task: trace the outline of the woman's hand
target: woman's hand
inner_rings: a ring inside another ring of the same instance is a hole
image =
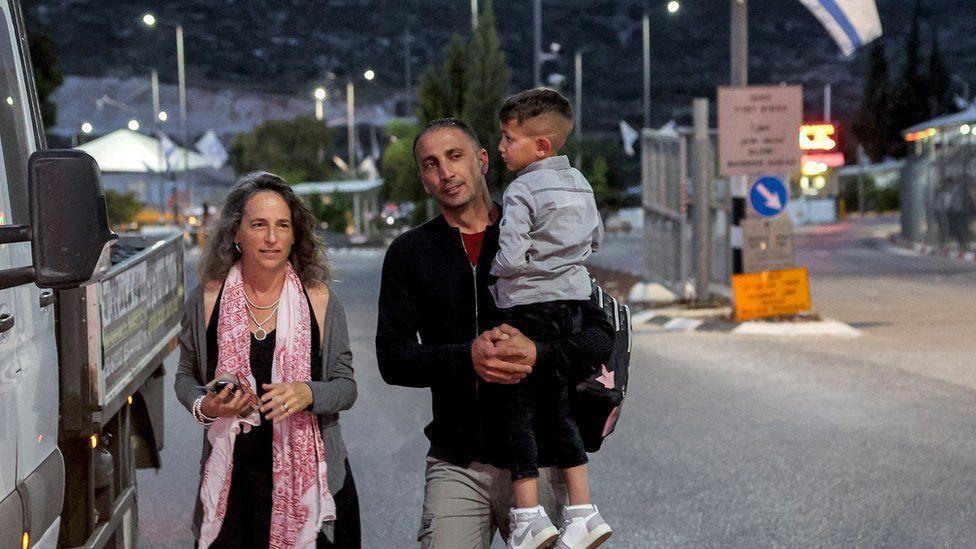
[[[261,398],[264,403],[259,410],[265,414],[266,419],[278,423],[296,413],[306,410],[313,402],[313,396],[310,386],[303,382],[263,384],[265,392]]]
[[[230,417],[239,415],[246,411],[251,404],[245,391],[241,390],[236,390],[233,385],[228,385],[217,394],[207,393],[201,404],[200,411],[208,417],[213,418]]]

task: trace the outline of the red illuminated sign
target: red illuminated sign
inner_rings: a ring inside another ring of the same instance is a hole
[[[842,152],[836,152],[832,153],[804,154],[801,159],[801,165],[805,165],[808,163],[815,163],[824,164],[826,167],[831,168],[839,167],[845,165],[845,160]]]

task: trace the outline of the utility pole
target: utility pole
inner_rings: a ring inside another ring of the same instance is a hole
[[[733,87],[746,86],[748,81],[748,7],[747,0],[731,0],[731,83]]]
[[[478,0],[471,0],[471,19],[472,31],[476,30],[478,26]]]
[[[347,101],[347,115],[348,159],[349,163],[348,167],[351,173],[355,174],[356,166],[355,151],[356,139],[355,122],[354,99],[354,85],[351,79],[347,83],[346,89]]]
[[[534,61],[533,68],[533,77],[534,87],[539,87],[542,85],[541,76],[541,67],[542,61],[541,56],[542,50],[541,46],[542,42],[542,21],[541,4],[542,0],[533,0],[533,20],[534,36],[533,57]]]
[[[582,113],[581,109],[582,99],[582,52],[577,50],[574,57],[575,73],[575,103],[574,108],[575,120],[574,124],[575,128],[576,137],[578,141],[582,139]]]
[[[824,87],[824,123],[830,123],[832,114],[831,111],[831,98],[832,93],[831,84],[827,83]]]
[[[159,89],[158,72],[154,67],[151,71],[151,84],[153,107],[153,127],[156,131],[156,135],[152,136],[156,139],[157,147],[157,178],[159,174],[164,171],[164,154],[159,134],[159,122],[160,102]],[[165,194],[162,184],[160,184],[159,193],[159,203],[161,211],[165,211]]]
[[[574,130],[578,146],[575,160],[575,167],[580,170],[582,163],[582,140],[583,136],[582,121],[582,51],[578,49],[575,53],[574,59],[575,73],[575,81]]]
[[[695,193],[694,212],[695,218],[696,260],[696,302],[700,304],[707,303],[710,299],[710,277],[711,273],[712,233],[710,214],[712,177],[710,168],[711,152],[711,143],[708,129],[709,101],[705,98],[696,98],[693,103],[694,123],[693,147],[694,153],[693,178]]]
[[[643,53],[643,128],[650,128],[651,111],[650,106],[650,35],[649,14],[645,12],[642,19]]]
[[[193,186],[189,171],[189,143],[187,119],[186,85],[184,47],[184,38],[182,25],[176,25],[176,32],[178,71],[178,76],[181,116],[181,130],[183,142],[183,176],[185,180],[186,193],[185,202],[188,208],[192,200]]]
[[[743,87],[748,85],[748,7],[747,0],[730,0],[731,6],[730,70],[731,78],[731,86],[736,87]],[[732,273],[739,274],[743,272],[742,250],[743,242],[741,222],[746,215],[746,207],[747,180],[745,176],[734,176],[730,178],[731,201],[732,199],[730,220],[733,224],[730,231],[732,248]]]

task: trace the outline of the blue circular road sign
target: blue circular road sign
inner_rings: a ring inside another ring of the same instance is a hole
[[[749,200],[753,210],[763,217],[774,217],[785,211],[789,198],[788,188],[782,176],[765,175],[756,179],[751,186],[749,194]]]

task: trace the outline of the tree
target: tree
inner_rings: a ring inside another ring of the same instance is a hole
[[[142,208],[143,204],[138,199],[134,192],[123,193],[110,189],[105,191],[105,195],[107,214],[111,224],[117,225],[121,225],[129,223],[133,220]]]
[[[291,183],[321,180],[327,179],[334,171],[330,162],[333,139],[332,132],[321,122],[312,117],[303,117],[290,120],[269,120],[258,126],[249,132],[240,134],[234,140],[229,151],[230,163],[238,174],[259,170],[270,171]]]
[[[951,76],[943,60],[939,46],[938,33],[933,30],[933,43],[929,60],[928,77],[928,105],[931,116],[939,116],[956,111],[950,90],[951,86]]]
[[[507,65],[504,54],[500,51],[493,10],[493,0],[487,0],[484,10],[479,19],[479,24],[472,37],[466,74],[467,84],[464,95],[463,119],[479,137],[483,145],[489,153],[490,161],[489,170],[486,178],[490,189],[497,192],[511,179],[511,175],[506,172],[497,149],[500,138],[498,113],[508,93],[511,72]]]
[[[466,80],[465,76],[467,59],[464,40],[460,35],[455,34],[444,51],[445,58],[438,71],[433,64],[427,70],[421,82],[418,92],[420,103],[418,118],[423,122],[438,118],[453,117],[459,118],[463,115]]]
[[[860,108],[855,118],[852,129],[860,144],[872,161],[877,162],[894,153],[900,145],[901,140],[898,131],[892,123],[890,114],[891,104],[891,94],[888,64],[882,40],[876,40],[872,46],[870,56],[871,61]]]
[[[906,57],[903,75],[892,96],[891,107],[891,118],[895,129],[900,132],[931,117],[928,104],[929,94],[925,75],[921,72],[921,27],[921,19],[922,15],[921,0],[916,0],[911,29],[906,41]],[[904,156],[906,150],[903,144],[894,151],[896,156]]]
[[[621,163],[617,158],[620,153],[620,148],[617,142],[591,139],[571,139],[562,152],[570,158],[576,167],[587,179],[594,193],[594,198],[601,213],[606,218],[612,212],[617,210],[621,207],[624,196],[625,179],[620,172]]]
[[[53,127],[57,121],[57,105],[51,101],[50,97],[63,82],[63,76],[58,66],[58,60],[54,44],[50,39],[42,35],[30,36],[29,45],[31,61],[34,71],[36,88],[43,122],[45,129]]]
[[[396,202],[417,201],[424,199],[426,195],[419,180],[417,168],[413,154],[413,141],[419,130],[415,125],[400,121],[392,121],[386,126],[392,142],[386,147],[380,160],[380,170],[385,183],[389,199]]]
[[[352,218],[351,213],[353,207],[352,200],[349,195],[340,193],[337,190],[330,195],[323,196],[319,194],[314,194],[308,198],[309,206],[315,216],[319,221],[327,224],[328,230],[341,233],[345,232]]]

